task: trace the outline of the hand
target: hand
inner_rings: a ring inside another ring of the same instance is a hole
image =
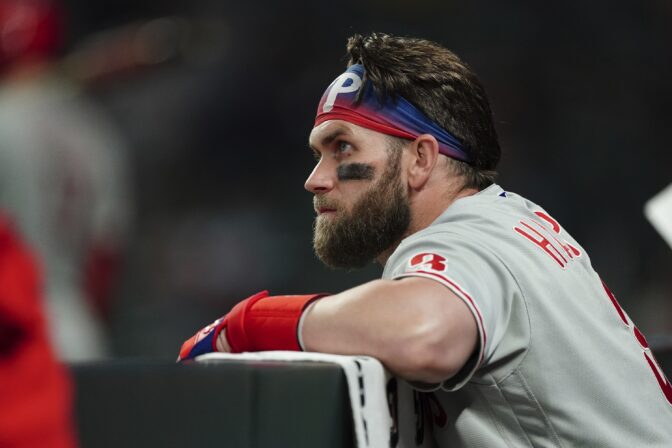
[[[227,316],[225,316],[200,330],[193,336],[183,343],[177,361],[181,361],[194,358],[199,355],[214,352],[221,351],[220,346],[229,352],[231,350],[225,335],[220,343],[220,335],[224,332],[227,322]]]
[[[198,331],[195,335],[183,343],[177,361],[179,362],[184,360],[191,359],[203,354],[215,352],[233,353],[234,351],[226,335],[226,328],[229,322],[230,315],[242,312],[250,300],[257,300],[268,296],[268,291],[263,291],[246,299],[234,306],[229,313]]]
[[[200,355],[213,352],[240,353],[251,351],[280,350],[302,350],[297,336],[298,327],[303,310],[313,301],[325,296],[324,294],[277,296],[270,297],[268,291],[261,291],[236,304],[229,313],[199,331],[182,345],[178,361],[192,359]]]

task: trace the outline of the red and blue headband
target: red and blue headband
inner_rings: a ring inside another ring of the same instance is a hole
[[[439,152],[445,155],[469,163],[473,161],[460,142],[451,134],[434,122],[404,98],[399,96],[395,100],[389,99],[383,103],[377,99],[373,91],[373,87],[370,82],[363,83],[365,69],[360,63],[351,66],[331,83],[324,93],[320,101],[315,122],[315,126],[329,120],[342,120],[389,135],[413,140],[422,134],[429,134],[435,137],[439,144]],[[364,89],[358,103],[357,96],[362,88]]]

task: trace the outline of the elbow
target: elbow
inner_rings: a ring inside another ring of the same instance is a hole
[[[440,383],[452,377],[460,371],[462,365],[457,363],[454,358],[441,351],[428,346],[419,346],[412,349],[412,353],[409,353],[406,359],[404,372],[400,373],[402,377],[408,380],[429,383]]]
[[[404,367],[398,372],[400,376],[408,380],[430,383],[440,383],[456,375],[462,368],[472,354],[476,344],[461,339],[465,335],[455,335],[443,328],[427,328],[420,331],[403,345],[401,358]]]

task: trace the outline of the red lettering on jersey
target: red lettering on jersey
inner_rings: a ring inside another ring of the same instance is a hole
[[[567,261],[556,247],[540,232],[535,229],[529,224],[522,220],[521,219],[520,224],[529,230],[526,230],[519,227],[514,227],[514,230],[542,249],[563,268],[564,268]]]
[[[421,253],[412,257],[409,262],[409,266],[414,270],[422,269],[423,270],[429,270],[441,272],[444,272],[446,268],[446,258],[442,256],[436,254],[430,253]]]
[[[547,222],[552,225],[552,229],[557,235],[561,235],[561,228],[558,222],[551,217],[547,214],[538,210],[535,214]],[[580,250],[579,250],[569,243],[565,241],[561,241],[554,237],[555,240],[561,245],[568,255],[571,258],[580,256],[581,254]]]
[[[672,385],[660,368],[657,362],[654,358],[650,357],[648,353],[645,351],[644,356],[646,360],[653,372],[659,385],[669,404],[672,405]]]
[[[629,321],[626,316],[624,311],[613,294],[604,282],[602,282],[603,287],[620,317],[623,322],[626,326],[629,326]]]
[[[521,220],[520,223],[524,228],[515,226],[514,230],[542,249],[545,252],[563,269],[570,260],[581,255],[580,251],[568,242],[557,237],[561,232],[561,228],[558,222],[544,212],[538,211],[534,213],[545,222],[541,222],[534,220]]]
[[[550,224],[551,224],[552,228],[552,229],[556,234],[560,234],[561,229],[559,223],[551,217],[545,213],[540,211],[535,212],[535,216],[536,215],[544,220]]]
[[[648,341],[647,341],[645,337],[641,332],[635,325],[633,328],[634,334],[640,345],[644,350],[649,349]]]
[[[620,305],[614,295],[609,289],[606,284],[602,282],[603,287],[625,326],[632,330],[635,338],[638,342],[642,349],[644,357],[652,371],[668,403],[672,406],[672,385],[665,375],[655,359],[643,334],[634,324],[629,318]]]

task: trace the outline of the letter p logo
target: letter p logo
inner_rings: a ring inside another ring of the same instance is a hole
[[[329,89],[329,92],[322,108],[323,113],[331,111],[338,95],[344,93],[349,93],[357,91],[361,86],[362,80],[356,73],[350,72],[345,72],[338,77],[332,84]]]

